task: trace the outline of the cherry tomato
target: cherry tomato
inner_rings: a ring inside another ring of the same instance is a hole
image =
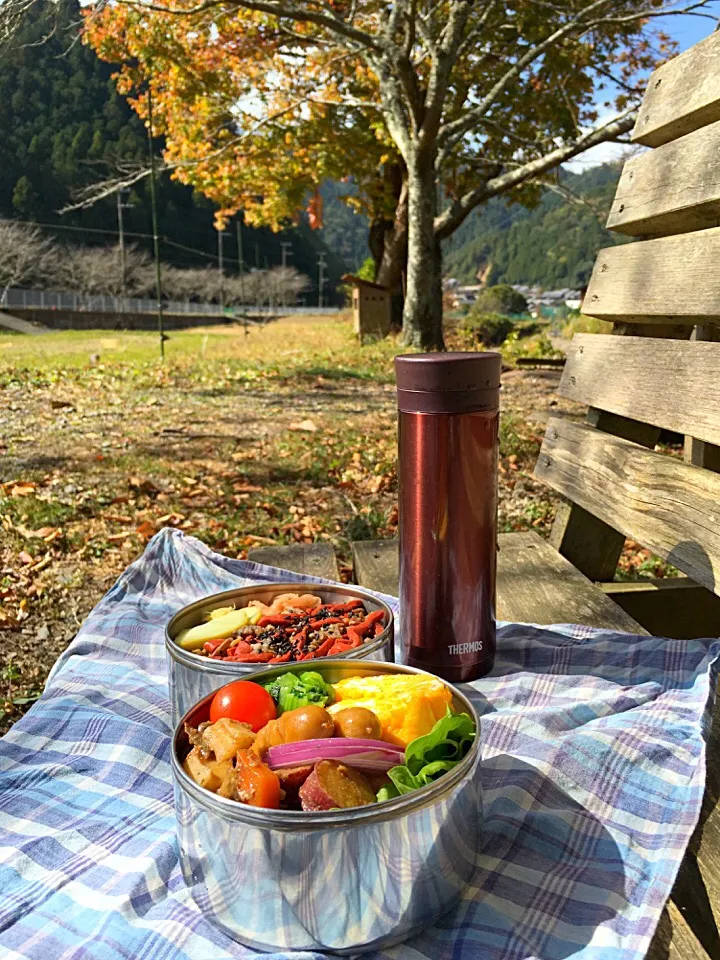
[[[278,809],[280,804],[280,782],[278,776],[253,752],[246,749],[238,750],[236,765],[236,782],[241,802],[252,806]]]
[[[212,700],[210,710],[210,721],[213,723],[224,717],[246,723],[256,732],[277,716],[275,701],[264,688],[254,682],[239,680],[231,683],[221,688]]]

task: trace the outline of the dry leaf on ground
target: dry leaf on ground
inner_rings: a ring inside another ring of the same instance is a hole
[[[299,422],[289,424],[288,430],[296,432],[318,432],[318,427],[310,418]]]

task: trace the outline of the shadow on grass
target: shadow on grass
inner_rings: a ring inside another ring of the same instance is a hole
[[[86,464],[84,460],[66,455],[53,455],[31,454],[25,456],[14,454],[3,456],[3,472],[10,479],[16,475],[20,476],[24,479],[31,479],[30,474],[36,471],[44,473],[60,468],[69,469],[75,469]]]
[[[331,367],[316,365],[311,365],[304,367],[299,367],[293,370],[291,374],[286,375],[291,379],[296,379],[314,377],[319,377],[330,380],[357,380],[375,382],[379,384],[383,384],[391,381],[388,376],[378,374],[368,370],[359,370],[342,367]]]

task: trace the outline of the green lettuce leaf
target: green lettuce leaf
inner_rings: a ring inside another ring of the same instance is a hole
[[[316,704],[324,707],[334,702],[335,696],[331,685],[325,682],[320,673],[312,671],[306,671],[300,674],[288,673],[282,675],[264,686],[276,702],[278,715],[291,710],[310,704]]]
[[[407,767],[402,765],[391,768],[388,772],[388,775],[397,790],[397,795],[408,793],[419,788],[420,784]]]
[[[378,802],[394,799],[400,796],[400,792],[396,786],[392,783],[390,783],[381,787],[378,791],[376,798]]]
[[[377,794],[378,801],[387,800],[411,792],[432,782],[450,770],[466,756],[472,745],[476,735],[475,725],[468,714],[453,714],[448,707],[446,716],[437,721],[429,733],[413,741],[405,748],[405,764],[397,766],[387,772],[392,784],[382,787]]]
[[[416,776],[429,764],[442,761],[451,761],[453,765],[458,762],[466,755],[475,737],[475,729],[471,717],[465,713],[453,714],[448,707],[445,717],[436,722],[431,731],[424,736],[416,739],[407,746],[405,753],[405,762],[407,767]]]

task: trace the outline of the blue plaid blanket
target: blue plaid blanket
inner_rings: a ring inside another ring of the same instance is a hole
[[[641,958],[647,948],[699,813],[704,783],[704,730],[712,664],[720,649],[717,640],[675,641],[567,626],[544,628],[510,623],[499,630],[498,657],[493,674],[468,688],[483,716],[481,777],[485,800],[484,844],[474,885],[457,911],[412,940],[376,956],[405,960],[509,960],[513,958]],[[286,572],[216,555],[197,540],[167,530],[158,534],[97,606],[54,669],[41,699],[0,743],[0,953],[7,958],[127,958],[131,960],[219,960],[256,956],[211,927],[189,897],[178,866],[169,757],[170,736],[163,629],[172,612],[196,598],[240,585],[285,579]]]

